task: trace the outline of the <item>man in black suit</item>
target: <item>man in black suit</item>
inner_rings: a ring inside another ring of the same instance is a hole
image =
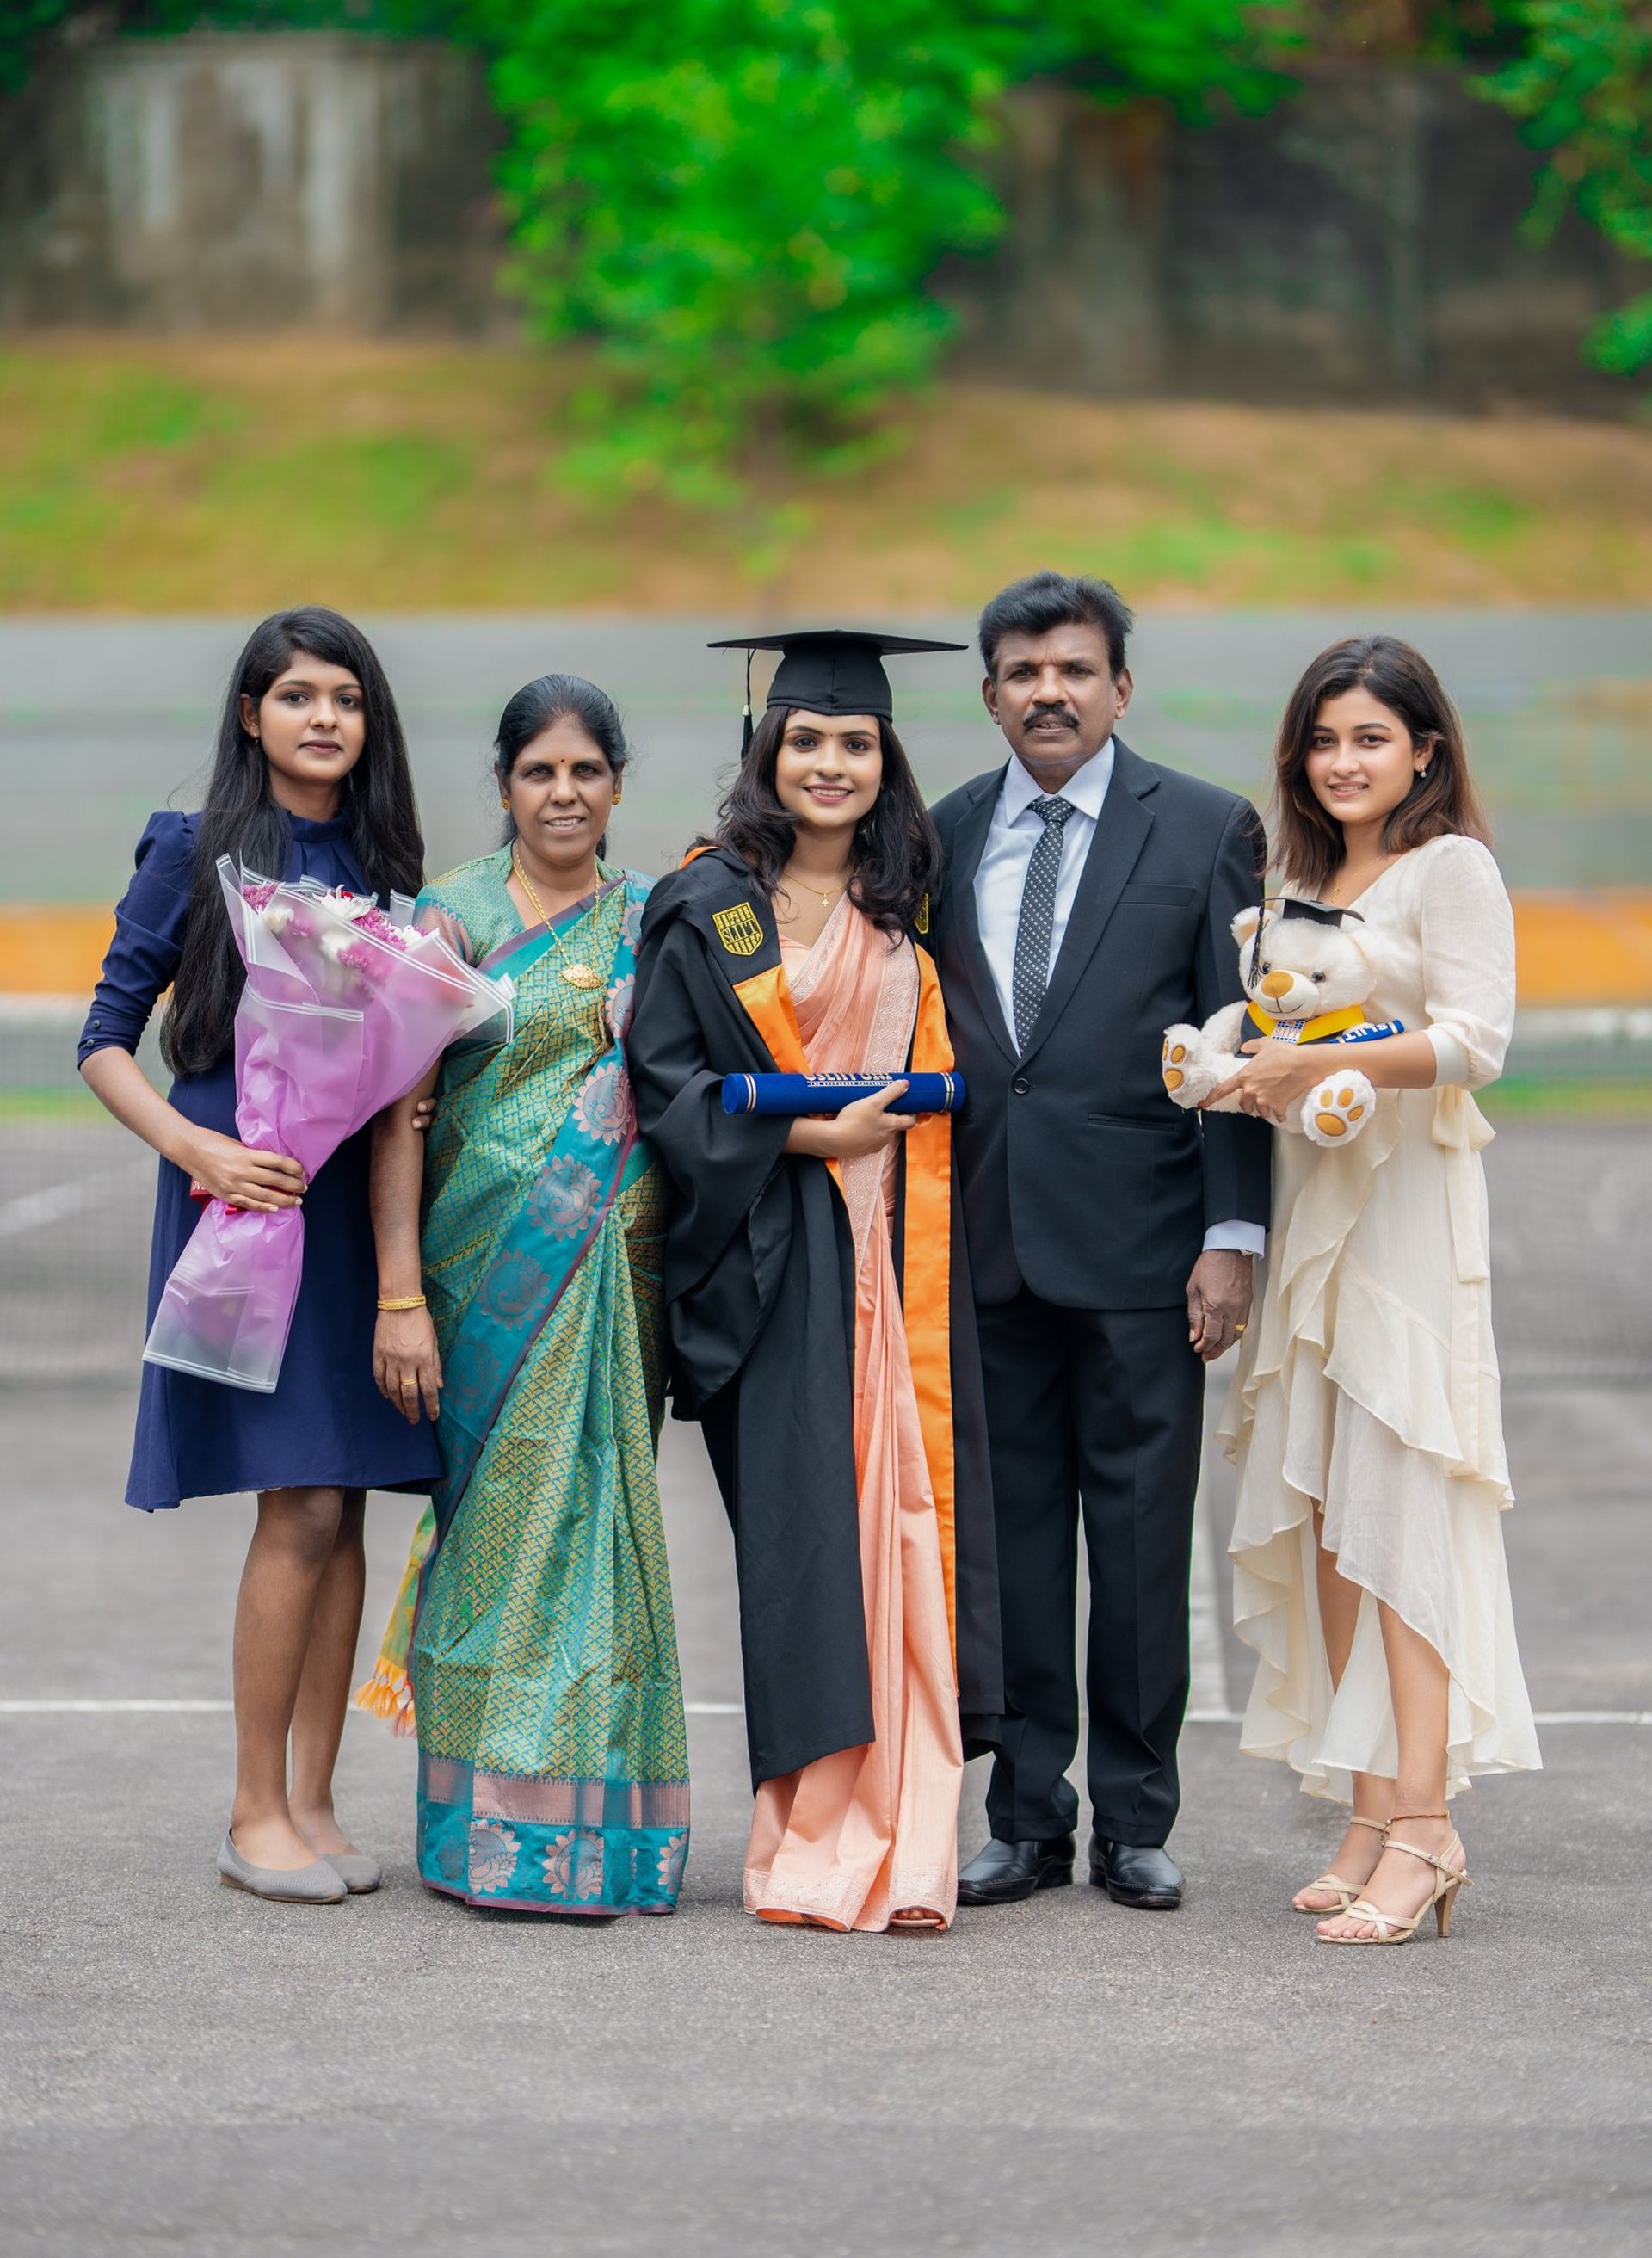
[[[943,992],[968,1097],[955,1140],[983,1362],[996,1522],[1008,1712],[987,1801],[993,1839],[961,1874],[961,1903],[1004,1903],[1072,1878],[1078,1798],[1065,1775],[1079,1742],[1074,1634],[1077,1527],[1085,1529],[1091,1590],[1087,1671],[1091,1878],[1123,1904],[1162,1908],[1179,1904],[1183,1878],[1164,1848],[1179,1808],[1176,1747],[1188,1688],[1188,1587],[1204,1369],[1244,1329],[1269,1207],[1271,1129],[1253,1118],[1178,1111],[1160,1082],[1161,1034],[1171,1022],[1202,1019],[1240,994],[1232,918],[1261,898],[1266,849],[1258,813],[1246,799],[1140,758],[1115,734],[1133,689],[1124,658],[1131,614],[1109,584],[1044,572],[1014,585],[989,603],[980,622],[986,705],[1011,749],[1007,765],[961,786],[933,810],[947,858],[937,939]]]

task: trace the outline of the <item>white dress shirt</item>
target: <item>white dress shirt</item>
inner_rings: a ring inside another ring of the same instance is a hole
[[[1029,863],[1043,832],[1043,821],[1032,805],[1046,792],[1017,757],[1011,757],[993,813],[974,884],[978,929],[1007,1031],[1014,1031],[1013,978],[1016,940]],[[1060,788],[1059,795],[1073,807],[1063,829],[1052,933],[1049,971],[1053,974],[1113,775],[1116,742],[1112,737]],[[1266,1232],[1260,1225],[1235,1220],[1210,1225],[1203,1241],[1206,1251],[1224,1249],[1260,1255],[1266,1248]]]

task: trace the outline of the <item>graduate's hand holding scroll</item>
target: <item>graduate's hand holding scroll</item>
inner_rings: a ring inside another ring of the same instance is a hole
[[[801,1117],[794,1121],[783,1150],[789,1154],[838,1161],[854,1160],[883,1151],[911,1129],[918,1116],[891,1114],[890,1105],[909,1087],[905,1080],[896,1080],[870,1096],[850,1104],[833,1117]]]

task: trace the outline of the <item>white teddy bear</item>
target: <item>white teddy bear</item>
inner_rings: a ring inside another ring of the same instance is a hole
[[[1258,1037],[1336,1047],[1403,1031],[1398,1021],[1372,1025],[1365,1005],[1380,976],[1376,951],[1357,912],[1287,897],[1260,911],[1248,907],[1233,920],[1231,931],[1240,948],[1240,973],[1249,1001],[1225,1006],[1199,1028],[1181,1023],[1166,1030],[1161,1060],[1164,1083],[1173,1102],[1185,1108],[1199,1105],[1216,1086],[1246,1065],[1239,1045]],[[1304,1097],[1298,1118],[1285,1123],[1323,1147],[1345,1144],[1359,1134],[1372,1113],[1376,1092],[1344,1049],[1340,1057],[1327,1056],[1327,1076]],[[1229,1097],[1212,1111],[1237,1111],[1237,1097]]]

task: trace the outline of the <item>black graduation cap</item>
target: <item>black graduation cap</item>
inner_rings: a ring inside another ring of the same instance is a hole
[[[759,650],[779,650],[783,655],[768,693],[767,705],[831,714],[869,714],[892,721],[892,692],[882,661],[885,656],[968,650],[969,645],[855,629],[828,629],[732,638],[711,643],[708,649],[744,649],[748,654],[744,742],[748,744],[751,734],[750,656]]]
[[[1283,896],[1268,905],[1277,907],[1281,919],[1298,919],[1333,927],[1340,927],[1345,919],[1351,918],[1358,922],[1365,922],[1361,913],[1356,911],[1302,898]]]
[[[1361,912],[1312,899],[1286,895],[1267,899],[1266,908],[1276,910],[1281,920],[1298,919],[1325,926],[1341,927],[1345,919],[1365,922]],[[1250,980],[1253,983],[1257,976],[1260,962],[1261,925],[1259,920],[1251,945]]]

